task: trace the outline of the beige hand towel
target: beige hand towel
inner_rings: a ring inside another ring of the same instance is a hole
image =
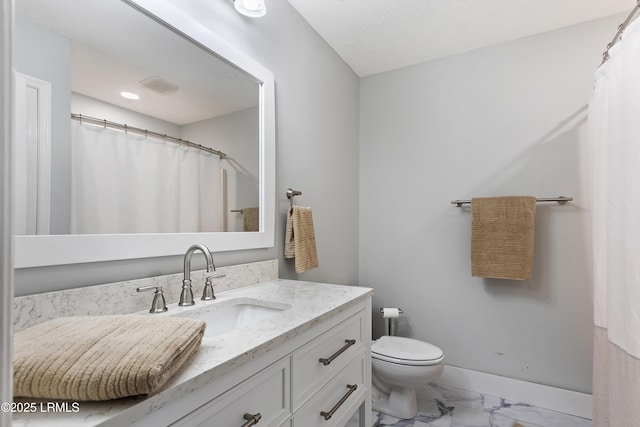
[[[246,208],[242,209],[243,219],[243,231],[247,232],[252,231],[259,231],[259,207],[253,207],[251,208]]]
[[[294,206],[288,213],[285,234],[284,258],[295,258],[295,265],[296,273],[301,273],[319,266],[316,246],[314,229],[311,208],[307,207]]]
[[[293,213],[294,209],[292,208],[288,210],[286,223],[285,230],[284,254],[284,258],[291,259],[295,258],[295,247],[294,236],[293,217]]]
[[[536,198],[527,196],[512,196],[506,197],[472,198],[472,223],[471,246],[472,276],[479,277],[522,280],[530,280],[533,266],[535,218]]]
[[[58,318],[18,332],[14,336],[14,396],[19,397],[89,401],[107,400],[152,393],[165,383],[199,348],[206,324],[200,320],[176,317],[162,317],[127,315],[83,316]]]

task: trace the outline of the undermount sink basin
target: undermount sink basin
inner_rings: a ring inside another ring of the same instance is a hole
[[[208,338],[215,337],[239,328],[251,325],[264,320],[284,311],[291,307],[286,304],[245,299],[225,301],[219,304],[213,304],[195,308],[175,314],[175,316],[186,317],[203,320],[207,323],[204,335],[204,338]]]

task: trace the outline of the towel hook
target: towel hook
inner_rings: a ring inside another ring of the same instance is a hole
[[[293,207],[293,197],[296,196],[302,195],[302,192],[297,190],[294,190],[290,188],[288,188],[286,192],[286,195],[287,197],[290,201],[290,208],[292,211]]]

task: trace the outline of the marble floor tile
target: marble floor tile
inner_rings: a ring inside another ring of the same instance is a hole
[[[521,420],[524,423],[528,423],[548,427],[592,427],[592,421],[590,420],[557,412],[542,408],[535,407],[519,403],[509,403],[505,402],[503,406],[494,410],[494,412]]]
[[[437,384],[431,384],[417,390],[419,409],[418,415],[414,419],[402,420],[374,411],[372,415],[373,427],[513,427],[517,425],[524,427],[592,427],[591,420],[581,418],[521,403],[510,401],[502,398]],[[350,422],[348,426],[357,426],[357,419],[355,423]]]

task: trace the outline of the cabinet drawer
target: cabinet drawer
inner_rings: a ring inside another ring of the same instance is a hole
[[[292,384],[293,406],[294,411],[317,392],[339,371],[344,368],[363,347],[364,321],[362,311],[360,313],[344,321],[308,343],[294,352],[292,358],[292,365],[293,379]],[[320,359],[325,359],[323,363]]]
[[[175,426],[212,426],[239,427],[246,424],[245,414],[253,415],[260,414],[260,421],[254,425],[258,427],[281,426],[290,415],[290,369],[289,358],[284,358],[226,392],[222,395],[199,408],[195,411],[173,424]]]
[[[293,427],[332,427],[344,425],[358,407],[363,403],[367,387],[364,383],[366,376],[365,370],[367,365],[365,361],[366,352],[361,351],[357,358],[335,376],[329,383],[295,414],[293,421]]]

